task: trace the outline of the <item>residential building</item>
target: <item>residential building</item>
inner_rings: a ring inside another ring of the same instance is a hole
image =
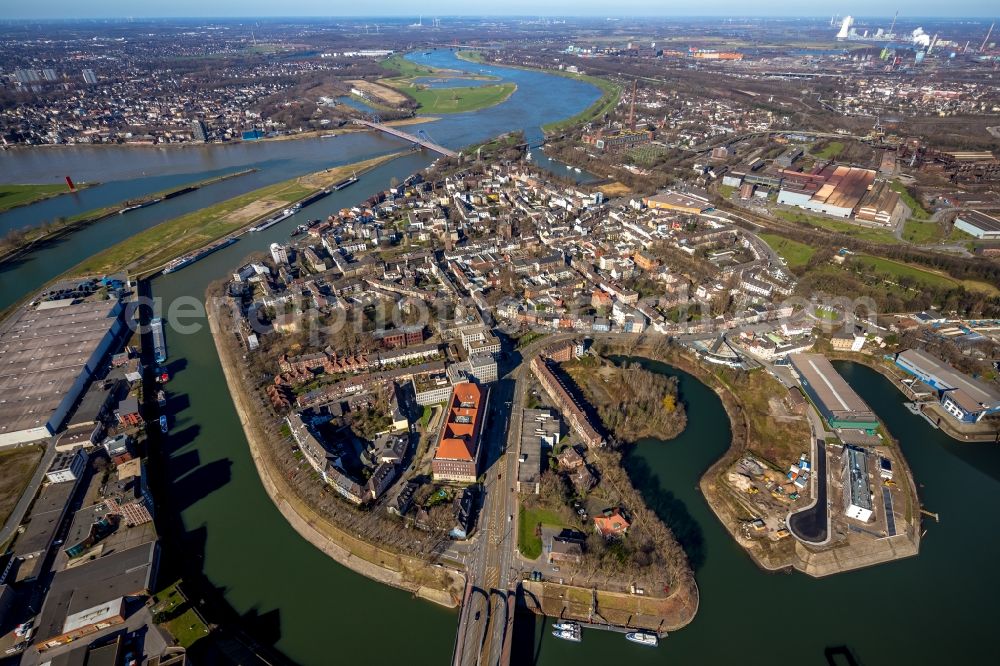
[[[58,483],[74,481],[81,477],[86,467],[89,457],[85,449],[81,447],[74,450],[57,452],[46,474],[47,480],[52,483]]]
[[[427,372],[413,375],[411,382],[414,391],[417,404],[424,406],[433,405],[447,401],[452,394],[452,387],[446,372]]]
[[[602,515],[595,516],[593,520],[596,532],[606,539],[617,538],[625,536],[631,525],[629,520],[624,516],[620,508],[615,507],[604,511]]]
[[[272,243],[270,247],[270,251],[273,261],[279,266],[284,264],[287,265],[289,261],[287,249],[286,247],[278,243]]]

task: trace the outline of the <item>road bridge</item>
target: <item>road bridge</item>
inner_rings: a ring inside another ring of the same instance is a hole
[[[400,130],[381,123],[371,121],[362,119],[355,119],[356,123],[388,134],[400,138],[448,157],[456,157],[457,153],[429,140]]]
[[[516,592],[523,572],[516,556],[518,500],[515,488],[522,424],[522,411],[526,401],[531,359],[549,345],[571,339],[573,335],[556,333],[531,343],[515,354],[512,367],[492,388],[482,443],[486,496],[480,511],[479,528],[466,563],[468,586],[463,602],[452,660],[453,666],[509,666],[511,652]]]

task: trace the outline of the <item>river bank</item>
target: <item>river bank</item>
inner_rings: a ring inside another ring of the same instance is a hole
[[[67,218],[61,222],[53,223],[44,227],[35,227],[26,231],[22,237],[14,241],[11,247],[0,252],[0,264],[15,259],[39,245],[63,238],[89,225],[106,219],[114,215],[126,213],[133,209],[148,207],[161,201],[185,194],[210,185],[255,172],[256,168],[249,168],[232,173],[209,178],[179,187],[166,190],[138,198],[124,201]]]
[[[21,207],[29,206],[42,201],[68,194],[72,194],[100,184],[101,183],[81,183],[70,190],[68,184],[6,184],[0,185],[0,214]]]
[[[296,532],[311,544],[342,565],[370,579],[408,591],[421,598],[449,608],[458,607],[465,584],[464,576],[441,567],[436,571],[450,582],[447,586],[435,585],[427,579],[429,562],[383,550],[378,546],[347,533],[320,515],[300,499],[273,467],[269,454],[272,448],[266,444],[267,437],[250,404],[251,398],[242,387],[247,385],[238,369],[236,336],[224,335],[220,318],[224,315],[212,293],[206,295],[206,309],[211,332],[233,403],[249,445],[250,454],[267,495]]]
[[[126,269],[139,274],[157,272],[174,259],[225,238],[241,235],[251,225],[270,216],[287,207],[307,199],[351,176],[364,173],[406,153],[397,152],[354,163],[331,168],[279,182],[221,202],[154,226],[85,260],[69,271],[68,275],[106,274]]]

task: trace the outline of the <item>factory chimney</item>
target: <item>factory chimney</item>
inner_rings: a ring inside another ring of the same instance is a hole
[[[847,39],[851,28],[853,24],[853,18],[850,16],[846,16],[843,21],[841,25],[840,29],[836,36],[836,40],[842,41]]]
[[[634,79],[629,113],[628,126],[630,130],[635,131],[635,106],[637,91],[637,79]]]
[[[978,52],[982,53],[984,50],[992,33],[995,23],[992,23],[989,30],[980,47]]]

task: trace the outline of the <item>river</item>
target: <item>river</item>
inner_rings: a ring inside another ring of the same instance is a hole
[[[153,206],[106,219],[0,266],[0,311],[46,282],[66,272],[83,259],[157,223],[272,183],[334,166],[349,164],[406,148],[406,142],[377,133],[365,132],[341,135],[333,139],[311,138],[224,144],[152,147],[146,146],[56,146],[0,151],[0,183],[55,183],[68,174],[81,183],[100,181],[101,185],[0,214],[0,237],[9,230],[33,226],[59,217],[68,217],[99,207],[251,167],[259,171],[222,182]],[[410,58],[422,64],[493,75],[516,84],[518,89],[504,103],[475,112],[441,115],[438,120],[403,128],[410,133],[423,129],[439,144],[455,149],[481,142],[502,133],[523,129],[529,142],[538,143],[542,139],[541,125],[576,114],[600,98],[600,91],[585,82],[534,71],[474,64],[457,59],[449,49],[412,54]],[[594,177],[569,171],[553,163],[555,173],[581,182]],[[415,170],[428,165],[437,155],[421,152],[418,161],[406,162]],[[367,198],[356,193],[366,185],[358,184],[351,189],[355,200]],[[307,213],[315,218],[324,208],[320,207]],[[543,167],[551,166],[539,155]]]
[[[687,431],[671,442],[642,441],[628,458],[630,472],[653,507],[676,529],[692,556],[701,593],[701,610],[692,625],[666,639],[657,650],[628,644],[618,635],[587,631],[582,645],[556,641],[536,622],[537,644],[519,637],[519,653],[537,656],[538,664],[601,664],[626,658],[629,663],[762,664],[784,659],[806,664],[823,664],[825,648],[847,645],[865,664],[985,661],[992,657],[991,624],[1000,521],[994,509],[1000,501],[1000,453],[991,445],[958,445],[901,407],[902,397],[880,375],[860,366],[838,366],[900,441],[920,484],[923,503],[942,514],[942,524],[929,523],[921,554],[916,558],[822,580],[760,572],[722,529],[697,490],[699,476],[729,445],[729,429],[718,397],[691,377],[679,372],[689,420]],[[172,431],[166,442],[170,502],[186,529],[185,551],[238,614],[248,618],[253,634],[301,664],[324,664],[348,660],[360,663],[444,664],[450,655],[457,614],[358,576],[321,554],[290,528],[264,493],[249,454],[206,326],[199,331],[184,336],[168,329]],[[531,127],[579,112],[597,96],[580,82],[519,70],[500,70],[506,78],[518,77],[518,92],[494,109],[451,117],[427,125],[435,139],[455,147],[527,124]],[[241,187],[251,179],[278,179],[343,162],[386,151],[377,141],[399,148],[395,141],[370,135],[323,140],[227,145],[219,155],[270,155],[278,162],[266,165],[241,156],[211,165],[213,170],[258,166],[262,171],[220,185]],[[291,219],[153,283],[154,294],[168,304],[185,295],[201,298],[208,283],[227,276],[245,255],[285,238],[297,221]],[[362,200],[372,191],[427,164],[432,157],[417,152],[366,173],[357,184],[307,208],[300,217],[313,217]],[[45,272],[25,273],[19,266],[0,275],[0,294],[8,303],[40,285]],[[66,268],[108,243],[104,239],[85,237],[86,231],[71,237]],[[154,177],[181,174],[198,179],[204,171],[185,163],[192,156],[180,148]],[[417,56],[420,61],[465,69],[447,51]],[[140,161],[145,149],[107,154]],[[0,169],[12,169],[8,152],[0,157]],[[76,149],[66,149],[67,160],[75,159]]]

